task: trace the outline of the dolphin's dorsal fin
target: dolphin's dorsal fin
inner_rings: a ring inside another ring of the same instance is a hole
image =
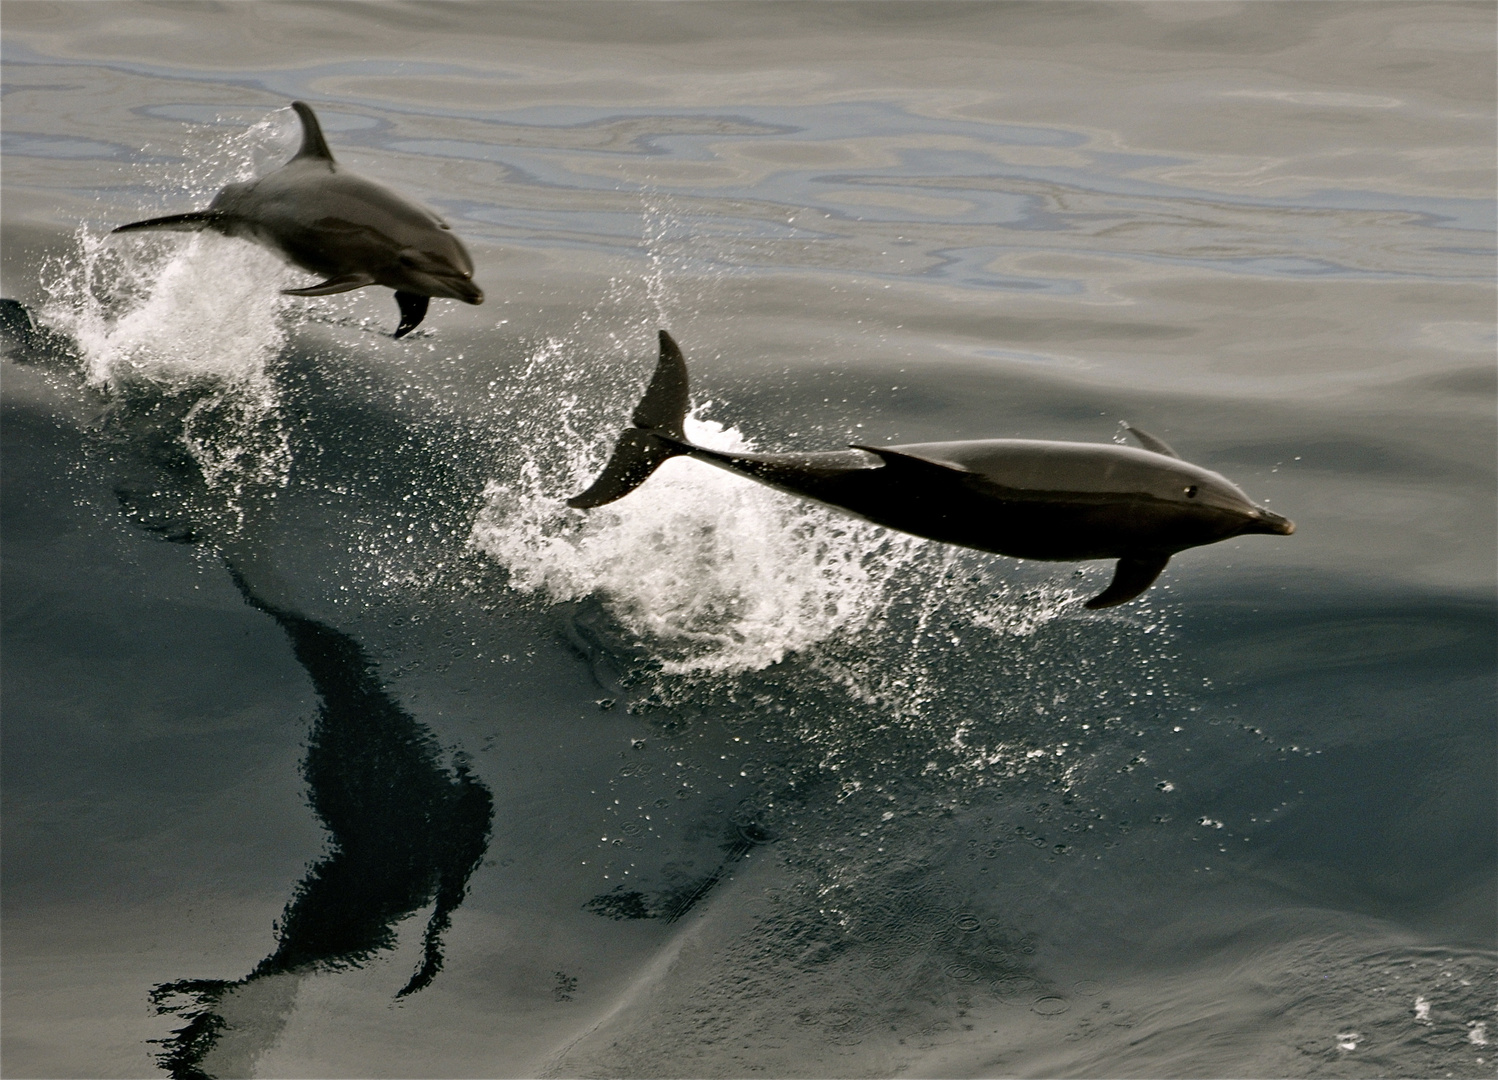
[[[1100,594],[1087,601],[1084,606],[1089,609],[1098,609],[1120,605],[1140,595],[1154,583],[1169,561],[1170,553],[1161,555],[1151,554],[1121,558],[1118,562],[1110,585]]]
[[[911,454],[889,447],[880,447],[858,444],[849,444],[851,448],[874,454],[881,458],[888,465],[925,470],[937,470],[962,474],[976,475],[973,470],[950,462],[935,460]]]
[[[299,150],[292,160],[312,159],[325,161],[330,165],[336,164],[323,135],[318,119],[310,106],[301,101],[294,101],[291,106],[300,118],[303,128],[303,141]]]
[[[1126,430],[1135,437],[1144,448],[1153,452],[1174,458],[1180,459],[1180,455],[1166,442],[1125,422],[1123,425]]]

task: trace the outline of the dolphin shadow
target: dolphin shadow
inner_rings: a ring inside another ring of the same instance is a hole
[[[276,948],[241,981],[183,980],[158,985],[151,997],[159,1012],[186,1016],[188,1023],[165,1040],[157,1061],[175,1078],[206,1077],[205,1060],[234,1025],[220,1006],[252,984],[275,976],[355,967],[397,944],[396,924],[430,903],[435,903],[424,933],[422,961],[396,997],[408,996],[428,986],[444,965],[443,938],[489,843],[493,812],[492,795],[460,754],[445,768],[442,750],[431,730],[400,707],[379,683],[374,666],[351,636],[259,597],[232,563],[228,572],[248,604],[272,617],[285,631],[321,702],[303,765],[311,807],[330,833],[330,853],[307,870],[278,924]],[[274,1031],[261,1033],[259,1050],[278,1034],[291,1003],[283,994]]]
[[[731,834],[720,846],[722,856],[717,866],[704,876],[693,878],[668,875],[677,878],[655,893],[616,886],[613,891],[595,896],[583,905],[583,909],[603,917],[615,920],[658,919],[670,924],[682,919],[712,892],[756,847],[774,842],[775,835],[759,823],[750,820],[733,823]]]
[[[230,552],[248,553],[256,547],[232,526],[236,513],[206,483],[183,438],[195,416],[198,437],[254,446],[256,431],[235,414],[231,398],[208,382],[175,389],[126,383],[104,400],[92,434],[121,512],[136,528],[169,542],[218,551],[245,603],[277,621],[320,700],[302,767],[312,811],[328,831],[327,853],[307,869],[275,927],[276,948],[239,980],[185,979],[159,984],[150,995],[158,1013],[187,1021],[162,1041],[156,1061],[174,1078],[251,1075],[255,1058],[272,1044],[286,1023],[301,977],[312,972],[356,968],[398,944],[397,925],[432,904],[423,936],[421,960],[396,997],[406,997],[429,986],[444,966],[444,937],[491,840],[493,798],[462,753],[447,754],[430,728],[405,711],[383,686],[376,666],[353,637],[263,596]],[[0,298],[0,345],[13,362],[65,372],[77,371],[77,343],[36,323],[22,303]],[[248,499],[243,506],[258,525],[273,513],[273,499]],[[255,576],[275,579],[269,567]]]

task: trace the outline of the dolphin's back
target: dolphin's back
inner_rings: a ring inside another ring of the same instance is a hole
[[[889,447],[890,451],[982,477],[994,485],[1018,492],[1094,495],[1148,495],[1164,499],[1177,499],[1188,486],[1205,482],[1226,483],[1222,478],[1200,467],[1154,452],[1121,445],[1017,439],[998,439],[901,445]]]
[[[227,187],[211,208],[226,218],[226,231],[270,246],[301,267],[318,274],[335,275],[361,270],[369,271],[372,280],[400,289],[399,281],[385,280],[385,270],[394,265],[402,253],[419,252],[426,258],[438,257],[470,276],[474,267],[467,251],[436,214],[379,184],[356,175],[336,170],[320,159],[299,157],[280,169],[252,183]]]
[[[359,226],[377,228],[403,242],[418,243],[434,229],[444,229],[443,221],[435,214],[378,183],[350,173],[332,171],[316,160],[299,159],[257,181],[244,194],[241,213],[264,216],[274,214],[294,218],[299,224],[330,226],[340,221]]]

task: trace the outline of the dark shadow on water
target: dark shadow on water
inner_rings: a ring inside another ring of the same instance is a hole
[[[723,858],[714,870],[704,877],[673,882],[656,893],[625,889],[622,884],[609,892],[594,897],[583,905],[585,909],[603,917],[616,920],[659,919],[669,923],[675,922],[687,914],[713,890],[755,847],[773,842],[776,837],[761,825],[753,821],[735,824],[732,835],[722,845]]]
[[[158,1061],[174,1078],[208,1077],[205,1061],[227,1032],[224,1000],[271,976],[353,967],[396,945],[396,925],[424,906],[435,904],[424,933],[421,963],[397,996],[406,996],[427,987],[443,967],[443,936],[488,845],[492,820],[492,795],[459,754],[445,767],[442,750],[430,730],[401,708],[382,687],[372,664],[354,639],[312,619],[272,605],[255,594],[241,573],[230,565],[229,572],[247,603],[278,621],[321,699],[303,767],[312,808],[330,834],[329,854],[307,871],[277,927],[277,947],[242,980],[182,980],[160,985],[151,994],[158,1011],[182,1016],[189,1022],[164,1041]],[[283,1015],[254,1017],[265,1029],[253,1049],[263,1050],[285,1024]]]
[[[252,1074],[255,1059],[277,1039],[290,1012],[302,974],[357,967],[397,945],[399,923],[431,904],[419,964],[397,996],[411,995],[430,985],[444,965],[443,939],[490,841],[494,800],[463,754],[447,754],[431,730],[403,709],[383,687],[375,665],[351,636],[264,598],[230,557],[227,570],[246,603],[278,622],[320,699],[302,767],[311,808],[328,832],[327,851],[303,876],[276,927],[276,947],[249,974],[239,980],[187,979],[160,984],[150,996],[158,1012],[187,1022],[162,1042],[157,1061],[171,1076],[185,1078]],[[242,509],[226,504],[223,492],[209,489],[187,440],[252,454],[275,451],[274,431],[248,421],[233,395],[207,380],[171,389],[143,381],[116,386],[104,401],[94,434],[122,512],[135,527],[170,542],[218,550],[235,547],[233,522],[254,521],[267,502],[247,498]],[[38,326],[20,303],[0,299],[0,344],[15,362],[76,375],[77,348],[65,337]]]
[[[257,596],[237,569],[228,570],[247,603],[276,620],[290,639],[296,657],[311,679],[321,701],[303,766],[312,808],[330,834],[330,854],[308,869],[277,927],[277,947],[242,981],[185,980],[159,985],[151,996],[159,1011],[184,1015],[190,1021],[166,1040],[158,1061],[173,1077],[202,1077],[204,1059],[220,1040],[226,1022],[217,1007],[226,995],[268,976],[357,966],[375,954],[396,946],[396,924],[431,902],[435,904],[425,930],[421,963],[397,996],[407,996],[429,985],[443,966],[443,937],[489,842],[493,808],[491,794],[459,754],[448,768],[433,733],[399,706],[383,688],[370,661],[353,638],[312,619],[275,606]]]

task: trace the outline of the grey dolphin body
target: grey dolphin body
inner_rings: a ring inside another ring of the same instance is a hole
[[[380,185],[341,170],[333,158],[311,107],[299,101],[292,104],[303,125],[303,141],[299,151],[285,166],[257,180],[227,185],[216,195],[208,209],[135,222],[115,229],[115,233],[149,230],[195,231],[208,229],[255,242],[280,254],[287,262],[325,278],[319,285],[282,291],[288,295],[320,297],[378,283],[394,289],[402,317],[394,337],[405,336],[423,320],[431,297],[445,297],[479,305],[484,293],[472,280],[473,262],[463,245],[438,216]]]
[[[1054,561],[1117,559],[1111,585],[1085,605],[1095,609],[1122,604],[1145,592],[1177,551],[1251,533],[1291,535],[1294,523],[1257,505],[1223,476],[1181,460],[1164,442],[1130,427],[1145,449],[1106,444],[1000,439],[874,447],[858,446],[842,451],[784,454],[729,453],[701,447],[686,440],[682,425],[688,405],[687,371],[682,354],[669,334],[660,332],[661,358],[649,387],[599,479],[567,504],[580,510],[600,506],[628,494],[668,458],[685,454],[792,494],[818,500],[883,526],[939,541],[1020,558]]]

